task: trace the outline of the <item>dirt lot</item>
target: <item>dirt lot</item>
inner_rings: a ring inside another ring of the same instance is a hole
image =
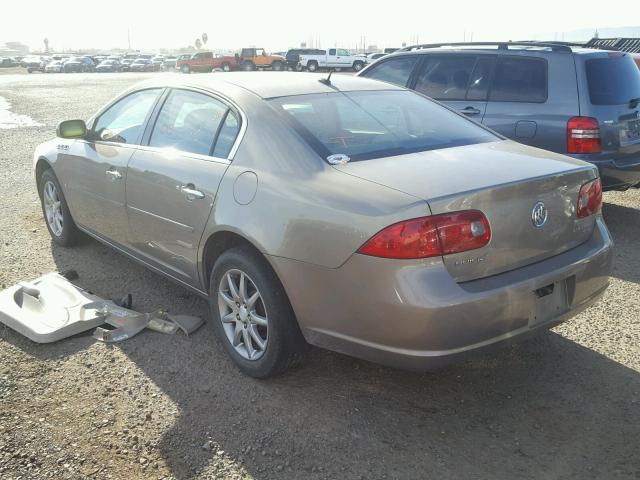
[[[4,327],[0,327],[0,478],[106,478],[407,479],[640,478],[640,191],[605,194],[605,215],[616,242],[616,261],[610,288],[602,302],[564,325],[527,342],[433,373],[423,375],[393,370],[324,351],[314,350],[306,364],[289,374],[270,381],[255,381],[240,374],[227,358],[208,324],[191,337],[167,336],[149,331],[115,347],[97,343],[87,333],[52,345],[37,345]],[[132,292],[139,311],[165,307],[175,312],[207,316],[207,303],[92,240],[70,251],[52,245],[43,222],[30,166],[35,145],[51,137],[58,120],[85,117],[142,75],[46,75],[0,76],[0,95],[9,102],[14,113],[28,116],[40,125],[0,130],[0,283],[3,287],[54,270],[77,269],[80,285],[106,297],[119,292]]]

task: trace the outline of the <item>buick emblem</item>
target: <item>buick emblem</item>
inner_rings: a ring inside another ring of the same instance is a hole
[[[544,203],[540,201],[535,204],[532,211],[531,218],[533,224],[536,228],[540,228],[545,225],[548,218],[548,211]]]

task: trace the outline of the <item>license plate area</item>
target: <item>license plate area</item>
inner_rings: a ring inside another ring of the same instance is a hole
[[[567,291],[567,280],[563,279],[544,286],[537,289],[532,292],[533,300],[533,304],[529,320],[529,326],[532,327],[549,321],[565,313],[569,310],[569,303]]]

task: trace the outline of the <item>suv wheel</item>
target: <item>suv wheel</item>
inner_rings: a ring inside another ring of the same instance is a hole
[[[242,69],[245,71],[252,71],[256,68],[252,61],[245,61],[242,65]]]
[[[215,329],[227,352],[238,367],[247,375],[258,378],[266,378],[283,372],[299,359],[307,346],[301,333],[291,306],[279,280],[264,258],[248,247],[236,247],[225,252],[217,259],[211,272],[209,292],[209,301]]]
[[[225,72],[229,72],[231,69],[230,64],[225,62],[222,66],[222,70]]]
[[[186,74],[190,73],[190,69],[189,65],[182,65],[181,68],[181,72]]]
[[[364,63],[361,61],[355,61],[353,64],[353,69],[355,72],[359,72],[364,67]]]
[[[42,209],[47,228],[54,242],[62,246],[71,246],[76,244],[81,238],[82,234],[73,221],[60,185],[56,177],[51,169],[46,169],[42,175],[38,185]]]
[[[307,64],[307,68],[310,72],[314,72],[318,70],[318,65],[316,61],[312,61]]]
[[[276,61],[272,63],[272,70],[275,71],[281,71],[283,70],[283,66],[282,62],[278,61]]]

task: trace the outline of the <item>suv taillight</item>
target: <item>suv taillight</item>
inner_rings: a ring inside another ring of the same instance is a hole
[[[582,218],[587,217],[593,214],[600,212],[602,205],[602,187],[601,180],[598,178],[583,185],[580,189],[577,206],[577,217]]]
[[[473,210],[424,217],[408,220],[389,226],[376,234],[359,249],[358,253],[378,257],[400,259],[411,259],[433,257],[462,252],[479,248],[488,244],[491,236],[489,222],[482,212]]]
[[[597,119],[590,117],[577,116],[570,118],[567,124],[567,149],[568,153],[577,154],[584,154],[601,153],[600,131]]]

